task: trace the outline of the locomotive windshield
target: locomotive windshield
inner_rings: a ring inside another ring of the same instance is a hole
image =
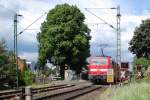
[[[93,65],[103,65],[107,64],[107,59],[105,58],[92,58],[90,63]]]

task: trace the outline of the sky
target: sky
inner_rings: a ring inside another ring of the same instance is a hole
[[[27,61],[37,61],[38,57],[38,43],[36,37],[37,33],[40,32],[40,27],[42,22],[45,20],[46,16],[45,12],[47,12],[52,9],[58,4],[62,4],[67,3],[71,5],[76,5],[81,11],[85,16],[85,22],[91,30],[91,34],[92,38],[90,42],[91,45],[90,50],[92,56],[102,55],[101,54],[100,48],[104,48],[104,54],[107,55],[112,56],[114,59],[116,56],[116,31],[105,24],[99,19],[94,16],[88,12],[87,12],[85,8],[87,8],[88,10],[109,23],[115,27],[116,27],[116,10],[106,9],[89,9],[91,8],[110,8],[120,6],[121,18],[121,49],[122,61],[125,61],[132,62],[134,55],[128,50],[129,44],[128,44],[131,39],[132,39],[135,27],[137,27],[140,25],[141,21],[150,18],[150,0],[0,0],[0,38],[4,38],[6,41],[7,47],[9,50],[13,50],[13,22],[14,14],[17,13],[23,15],[22,17],[18,17],[18,33],[25,29],[30,24],[41,16],[43,15],[44,16],[37,21],[20,35],[18,37],[18,49],[19,57],[24,58],[22,59],[27,59]],[[106,44],[109,46],[102,46],[102,44]]]

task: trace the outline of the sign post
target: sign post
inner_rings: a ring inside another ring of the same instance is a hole
[[[107,82],[110,83],[110,87],[111,87],[111,83],[115,82],[114,81],[114,73],[113,69],[108,69],[107,74]]]

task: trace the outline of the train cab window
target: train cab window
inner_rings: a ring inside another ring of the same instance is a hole
[[[103,65],[107,64],[107,59],[103,58],[95,58],[91,59],[91,64],[94,65]]]
[[[106,64],[107,62],[107,60],[105,59],[101,59],[101,64]]]
[[[99,65],[100,63],[100,61],[97,61],[93,60],[92,63],[94,65]]]

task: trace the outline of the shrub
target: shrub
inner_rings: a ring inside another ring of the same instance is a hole
[[[27,68],[21,73],[20,82],[21,80],[20,85],[31,85],[33,83],[34,79],[34,74],[32,74],[32,72]]]

